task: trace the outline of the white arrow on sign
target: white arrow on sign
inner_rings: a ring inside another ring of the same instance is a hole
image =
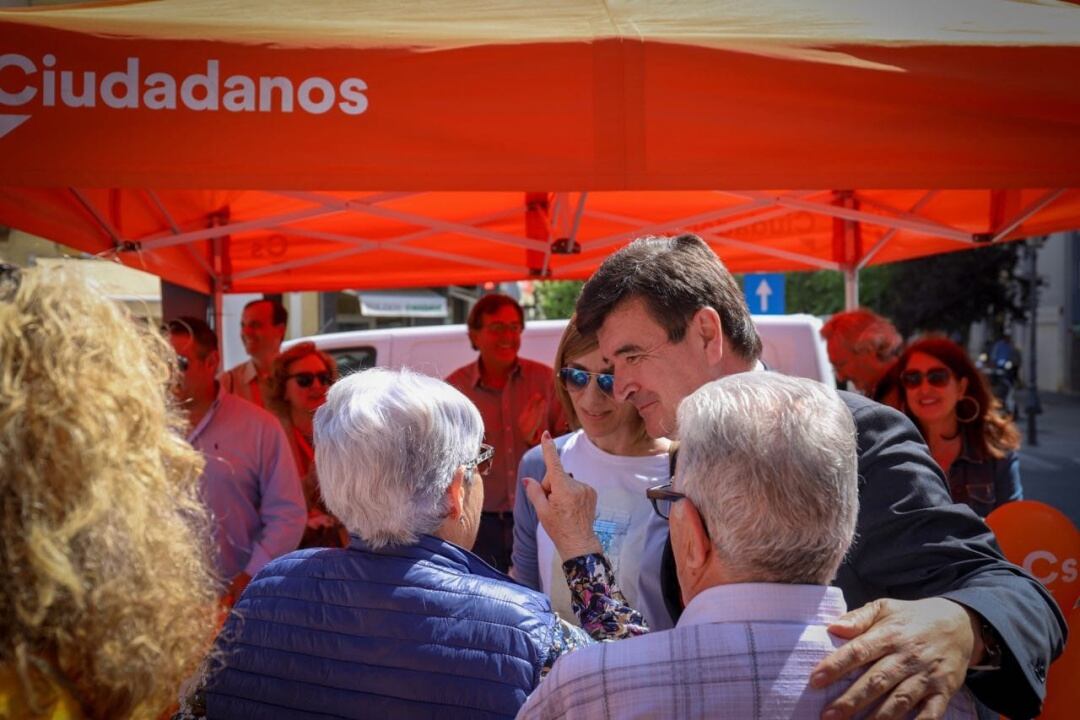
[[[773,292],[767,281],[762,279],[754,293],[759,297],[762,313],[768,312],[768,300]]]
[[[0,138],[2,138],[22,124],[32,116],[28,115],[0,115]]]

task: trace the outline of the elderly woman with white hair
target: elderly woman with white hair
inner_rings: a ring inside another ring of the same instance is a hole
[[[483,500],[482,475],[490,464],[494,449],[482,443],[484,429],[480,413],[464,395],[443,381],[406,371],[373,369],[347,377],[333,386],[314,420],[316,456],[324,502],[351,534],[349,547],[299,550],[269,563],[249,585],[219,639],[216,663],[205,686],[208,717],[398,717],[483,718],[512,717],[559,655],[592,641],[585,633],[556,617],[546,596],[518,584],[469,552],[476,536]],[[611,587],[611,609],[624,603],[616,588]]]

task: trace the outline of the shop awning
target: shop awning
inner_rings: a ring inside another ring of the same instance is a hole
[[[417,290],[409,291],[383,290],[385,291],[348,291],[358,298],[361,315],[371,317],[447,318],[449,313],[447,298],[432,291]]]

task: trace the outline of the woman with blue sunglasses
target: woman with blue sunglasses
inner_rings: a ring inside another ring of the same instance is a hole
[[[567,326],[555,356],[555,391],[573,431],[554,440],[565,469],[577,479],[595,487],[598,497],[594,527],[629,605],[641,611],[652,629],[665,629],[673,626],[660,593],[659,571],[667,530],[665,522],[654,513],[645,493],[648,487],[668,481],[668,439],[650,439],[634,406],[614,398],[614,379],[609,365],[604,362],[595,338],[580,335],[572,318]],[[561,561],[550,538],[542,528],[521,484],[523,477],[541,478],[546,473],[540,446],[527,451],[520,463],[514,513],[514,540],[511,575],[520,582],[551,596],[553,608],[564,617],[575,618]]]
[[[896,375],[902,389],[902,408],[920,430],[933,456],[946,475],[953,500],[967,504],[983,518],[1001,504],[1022,498],[1018,455],[1020,434],[1011,418],[1002,414],[1000,402],[990,392],[985,380],[961,346],[944,337],[927,337],[909,345],[897,362]]]

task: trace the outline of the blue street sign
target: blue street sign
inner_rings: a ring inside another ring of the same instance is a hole
[[[744,275],[744,292],[751,314],[785,314],[785,275],[781,273],[757,273]]]

